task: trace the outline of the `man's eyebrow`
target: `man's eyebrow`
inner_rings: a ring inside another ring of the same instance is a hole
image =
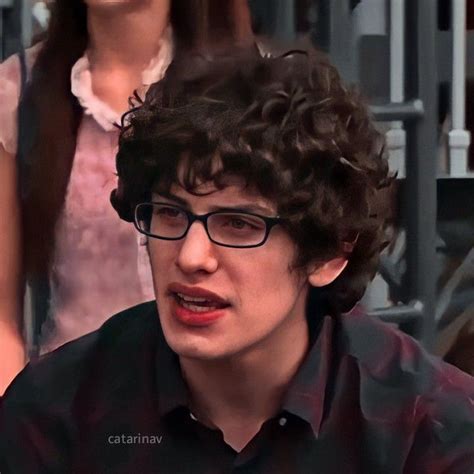
[[[168,192],[156,192],[152,194],[154,194],[166,199],[174,201],[183,207],[188,208],[189,208],[189,204],[188,203],[185,199],[181,198],[180,197]]]
[[[255,203],[244,203],[233,206],[212,206],[210,209],[211,212],[218,211],[224,211],[237,212],[239,211],[252,213],[266,215],[273,215],[274,213],[268,208]],[[156,192],[155,194],[161,197],[175,202],[186,209],[190,209],[189,203],[184,199],[171,193],[167,192]]]
[[[271,210],[266,207],[261,206],[257,204],[239,204],[235,206],[216,206],[212,208],[212,210],[221,211],[227,211],[234,212],[239,211],[246,212],[263,215],[265,216],[274,214]]]

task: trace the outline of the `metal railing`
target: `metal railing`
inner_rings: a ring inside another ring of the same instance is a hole
[[[31,4],[30,0],[0,0],[0,60],[3,60],[12,54],[18,52],[20,48],[27,47],[31,44],[32,34],[32,25]]]
[[[404,326],[428,348],[432,348],[436,326],[435,316],[437,300],[436,289],[438,273],[436,255],[439,175],[438,97],[439,80],[438,75],[438,16],[437,2],[432,0],[418,0],[407,2],[403,0],[390,0],[390,11],[390,103],[372,106],[373,117],[380,122],[391,122],[392,128],[387,134],[391,168],[396,169],[403,180],[401,203],[401,225],[406,229],[406,268],[402,284],[405,304],[374,310],[370,313],[384,320]],[[464,117],[465,97],[464,93],[465,73],[465,10],[466,0],[452,0],[451,31],[453,39],[451,88],[452,96],[452,129],[449,134],[449,163],[448,176],[452,178],[469,176],[467,165],[467,150],[469,143],[469,134],[465,129]],[[330,48],[342,47],[356,55],[355,47],[346,41],[342,46],[338,28],[331,28]],[[347,23],[348,19],[340,17],[351,13],[341,8],[337,22],[341,25]],[[357,71],[350,74],[357,78]]]

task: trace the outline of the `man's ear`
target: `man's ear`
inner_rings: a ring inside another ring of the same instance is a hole
[[[322,287],[327,285],[333,282],[342,272],[346,267],[348,263],[348,259],[344,256],[340,256],[332,259],[323,263],[316,264],[310,269],[310,273],[308,275],[308,280],[311,285],[315,287]]]

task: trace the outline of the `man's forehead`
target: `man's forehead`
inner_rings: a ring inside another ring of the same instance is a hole
[[[242,174],[235,170],[228,172],[223,171],[224,165],[218,150],[208,156],[210,168],[204,173],[204,177],[200,177],[202,162],[196,167],[195,158],[189,150],[183,150],[177,160],[175,176],[168,175],[169,179],[158,179],[153,186],[152,191],[160,195],[170,195],[184,200],[188,203],[205,201],[214,206],[237,206],[241,204],[254,204],[260,211],[273,215],[277,210],[277,203],[263,196],[258,190],[256,184],[250,184],[246,176],[246,169],[241,169]],[[192,178],[188,179],[191,174]]]
[[[193,189],[189,190],[184,187],[182,183],[173,183],[168,190],[160,189],[160,185],[154,190],[157,195],[169,198],[175,198],[190,206],[194,206],[199,204],[217,207],[233,207],[241,205],[247,206],[251,205],[258,209],[272,214],[276,212],[276,204],[265,198],[255,189],[246,185],[244,179],[235,176],[226,179],[223,188],[218,188],[214,182],[206,182],[197,184]]]

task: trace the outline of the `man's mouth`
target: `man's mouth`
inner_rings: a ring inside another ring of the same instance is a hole
[[[173,292],[173,296],[179,305],[191,311],[196,312],[208,312],[217,310],[225,308],[231,305],[211,299],[200,297],[186,295],[182,293],[177,292]]]

